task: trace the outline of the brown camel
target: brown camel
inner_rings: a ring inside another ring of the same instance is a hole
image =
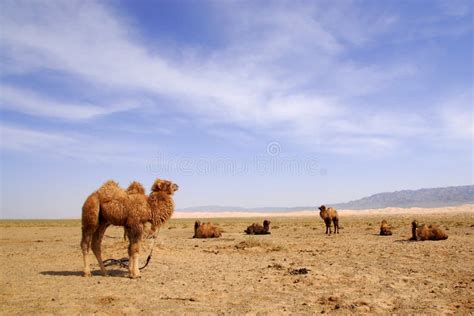
[[[425,224],[422,225],[418,225],[417,221],[415,219],[412,223],[412,236],[410,240],[420,241],[429,240],[443,240],[448,239],[448,236],[439,226],[435,225],[429,225],[429,226]]]
[[[334,233],[339,233],[339,224],[338,226],[339,219],[337,211],[333,208],[331,207],[325,208],[327,207],[323,205],[319,207],[320,212],[320,216],[323,220],[325,222],[326,228],[326,234],[331,234],[331,221],[333,222],[334,228]]]
[[[217,238],[222,236],[222,232],[220,228],[215,226],[211,223],[209,222],[205,223],[201,223],[198,219],[195,223],[194,230],[194,234],[193,238]]]
[[[267,220],[265,220],[264,219],[263,226],[257,223],[254,223],[247,228],[244,232],[250,235],[257,235],[270,234],[269,227],[271,222]]]
[[[109,225],[124,226],[129,240],[128,252],[129,256],[129,270],[131,279],[140,277],[138,260],[140,245],[143,236],[144,226],[148,221],[153,227],[159,227],[171,217],[174,211],[174,202],[172,197],[178,186],[170,181],[157,179],[152,186],[150,195],[141,194],[139,189],[136,194],[129,194],[114,181],[108,181],[86,199],[82,209],[82,235],[81,246],[83,254],[85,276],[91,276],[88,254],[91,246],[100,266],[103,276],[108,275],[101,256],[101,242],[106,229]],[[134,188],[140,187],[132,184]]]
[[[382,220],[380,228],[380,235],[383,236],[387,236],[392,235],[391,228],[391,227],[385,219],[383,220]]]

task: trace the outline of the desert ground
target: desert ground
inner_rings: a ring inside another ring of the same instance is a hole
[[[127,278],[127,271],[119,267],[109,267],[110,277],[103,277],[99,274],[97,262],[91,253],[93,278],[82,277],[82,254],[79,246],[81,229],[79,220],[0,221],[0,254],[1,262],[0,313],[6,315],[31,313],[38,314],[179,314],[187,313],[224,314],[309,314],[318,313],[341,314],[355,313],[384,314],[388,313],[405,314],[417,313],[430,314],[474,314],[474,210],[472,205],[432,210],[413,210],[392,211],[340,212],[340,234],[326,236],[323,222],[315,211],[307,216],[265,216],[271,220],[271,235],[247,236],[242,231],[253,222],[262,222],[264,218],[222,218],[206,219],[218,225],[225,231],[220,239],[192,239],[194,218],[174,218],[160,230],[151,263],[143,270],[141,279],[134,280]],[[446,229],[449,237],[446,241],[409,242],[410,222],[415,218],[421,223],[435,223]],[[127,243],[122,239],[123,229],[111,226],[107,231],[103,246],[104,258],[120,258],[126,256]],[[381,219],[386,219],[394,227],[392,236],[378,236]],[[141,261],[145,260],[150,248],[150,241],[145,241],[142,246]]]

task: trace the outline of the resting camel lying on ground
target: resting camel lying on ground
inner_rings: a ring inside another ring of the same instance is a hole
[[[217,238],[222,236],[222,230],[218,227],[214,226],[213,224],[209,222],[200,224],[202,223],[198,220],[196,220],[194,228],[194,234],[193,238]]]
[[[250,235],[257,235],[270,234],[269,227],[269,226],[271,222],[267,220],[264,220],[263,225],[263,226],[257,223],[254,223],[247,228],[244,232]]]
[[[429,225],[429,226],[425,224],[422,225],[418,225],[417,221],[415,219],[412,223],[412,236],[410,240],[420,241],[429,240],[443,240],[448,239],[448,236],[439,226],[435,225]]]
[[[383,236],[387,236],[392,235],[391,228],[390,224],[389,226],[386,220],[384,220],[386,219],[382,220],[380,230],[380,235]]]

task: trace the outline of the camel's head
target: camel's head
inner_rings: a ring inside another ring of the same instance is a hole
[[[326,211],[326,206],[325,205],[321,205],[319,208],[320,211],[322,212]]]
[[[171,195],[173,195],[175,191],[177,191],[179,187],[178,186],[177,184],[171,183],[173,182],[167,180],[157,179],[152,186],[151,191],[154,192],[165,192]]]
[[[263,225],[265,227],[269,227],[269,226],[271,222],[268,220],[264,220]]]
[[[412,225],[412,238],[411,236],[410,240],[418,240],[417,233],[418,222],[415,220],[413,220]]]
[[[194,226],[195,231],[197,229],[198,229],[201,224],[199,220],[196,220]]]

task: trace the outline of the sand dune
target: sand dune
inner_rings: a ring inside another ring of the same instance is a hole
[[[342,209],[337,211],[342,215],[354,216],[355,215],[378,215],[376,214],[384,215],[409,214],[413,215],[418,214],[435,214],[459,212],[463,212],[470,213],[474,212],[474,205],[468,203],[468,205],[434,208],[420,208],[416,207],[410,208],[395,208],[395,207],[379,209],[357,210],[346,210]],[[175,212],[174,218],[232,218],[259,217],[299,217],[314,216],[318,214],[319,210],[309,210],[293,212],[239,212],[235,211],[221,212]]]

